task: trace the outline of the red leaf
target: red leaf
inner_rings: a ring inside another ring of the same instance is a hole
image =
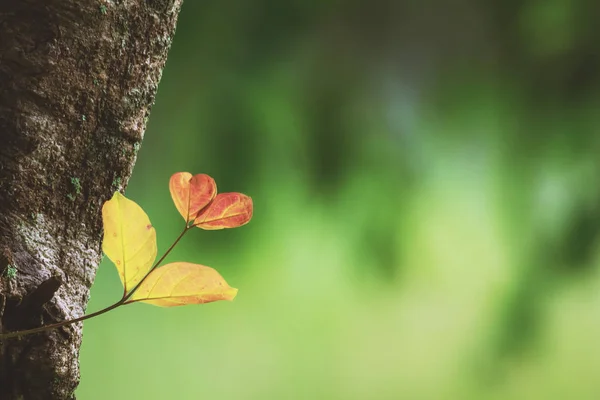
[[[216,196],[210,205],[200,212],[194,220],[194,225],[205,230],[215,230],[227,228],[234,228],[244,225],[250,221],[253,213],[253,203],[250,197],[241,193],[223,193]]]
[[[205,174],[198,174],[193,176],[187,172],[180,172],[172,175],[170,179],[169,186],[172,198],[177,209],[184,219],[188,222],[194,220],[199,212],[204,208],[215,198],[217,191],[216,183],[213,178]]]

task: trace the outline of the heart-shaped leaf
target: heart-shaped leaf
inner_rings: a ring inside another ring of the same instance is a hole
[[[136,302],[142,302],[164,307],[169,307],[192,304],[200,304],[223,300],[233,300],[237,293],[237,289],[230,287],[216,270],[206,266],[184,262],[175,262],[163,266],[152,271],[136,291],[127,303]]]
[[[187,223],[194,220],[198,213],[210,203],[215,198],[217,191],[216,183],[213,178],[205,174],[198,174],[193,176],[187,172],[180,172],[172,175],[170,179],[169,187],[172,198],[177,209]]]
[[[223,193],[216,196],[209,206],[200,212],[194,221],[194,225],[206,230],[215,230],[227,228],[234,228],[244,225],[250,221],[253,213],[253,203],[250,197],[241,193]]]
[[[152,266],[157,254],[156,232],[148,217],[141,207],[118,192],[114,192],[112,199],[104,203],[102,210],[104,229],[104,236],[102,244],[102,249],[109,259],[115,264],[126,292],[133,288],[136,284],[140,282]]]

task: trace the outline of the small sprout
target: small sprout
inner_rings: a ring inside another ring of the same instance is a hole
[[[99,6],[99,10],[102,15],[106,15],[107,13],[107,9],[106,5],[103,4]]]
[[[86,119],[86,115],[82,115],[81,117],[82,121],[84,121],[85,123]]]
[[[140,143],[139,142],[135,142],[137,143],[133,143],[135,144],[133,145],[135,153],[137,153],[139,151],[140,147]]]
[[[73,194],[69,193],[68,195],[67,193],[67,198],[72,201],[76,200],[75,199],[75,196]]]
[[[6,269],[5,272],[6,276],[10,279],[15,279],[17,274],[17,269],[13,266],[9,264]]]
[[[75,190],[76,194],[81,194],[82,186],[79,179],[80,178],[74,177],[71,178],[71,183],[73,186]]]
[[[113,180],[113,186],[118,187],[122,186],[121,185],[121,179],[122,178],[118,177],[114,179]]]
[[[99,80],[96,78],[94,78],[93,81],[94,85],[97,86],[99,85]]]

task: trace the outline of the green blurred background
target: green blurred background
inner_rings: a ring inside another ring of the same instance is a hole
[[[168,178],[179,170],[213,175],[222,191],[241,191],[254,197],[255,211],[251,224],[235,230],[191,232],[168,259],[202,263],[216,268],[239,293],[235,301],[166,309],[137,303],[86,322],[81,358],[82,382],[77,396],[82,399],[584,399],[600,399],[600,48],[597,24],[600,3],[589,0],[457,1],[259,0],[186,1],[145,138],[126,194],[144,208],[158,231],[159,253],[169,246],[183,224],[169,197]],[[115,268],[103,261],[93,288],[89,311],[116,301],[122,291]]]

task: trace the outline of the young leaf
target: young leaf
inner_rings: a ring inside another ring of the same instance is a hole
[[[217,191],[216,183],[213,178],[205,174],[198,174],[193,176],[187,172],[180,172],[175,174],[170,178],[169,187],[172,198],[178,211],[187,222],[194,220],[197,214],[211,202],[215,198]]]
[[[206,230],[214,230],[228,228],[233,228],[241,226],[249,222],[253,213],[253,203],[250,197],[240,193],[223,193],[216,196],[212,203],[198,214],[194,221],[194,225]]]
[[[126,292],[139,283],[151,268],[157,254],[156,233],[148,217],[141,207],[118,192],[115,192],[112,198],[103,205],[102,213],[104,228],[104,236],[102,246],[103,251],[116,266]]]
[[[175,262],[163,266],[152,271],[136,291],[127,303],[138,301],[164,307],[169,307],[192,304],[200,304],[223,300],[234,300],[238,290],[230,287],[216,270],[206,266],[184,262]]]

